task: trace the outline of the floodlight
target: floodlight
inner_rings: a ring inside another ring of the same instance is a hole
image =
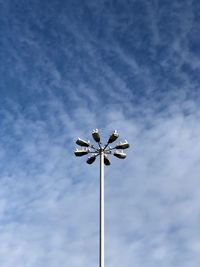
[[[116,130],[110,135],[108,142],[108,144],[113,143],[119,136],[119,135]]]
[[[118,151],[115,151],[113,155],[120,159],[125,159],[126,158],[126,154],[122,152]]]
[[[99,143],[100,141],[100,135],[98,129],[96,129],[92,131],[92,135],[95,141]]]
[[[84,147],[89,147],[90,146],[90,142],[88,141],[86,141],[80,138],[78,138],[76,142],[76,144],[77,144]]]
[[[88,149],[79,149],[81,150],[77,149],[74,153],[75,155],[79,157],[82,156],[83,156],[89,153],[91,151]]]
[[[129,144],[126,139],[125,142],[121,142],[118,144],[117,144],[115,148],[118,149],[125,149],[129,148],[130,145]]]
[[[90,164],[92,164],[96,159],[96,155],[94,155],[92,156],[87,159],[87,163]]]
[[[126,154],[122,150],[129,147],[129,143],[125,140],[124,142],[120,142],[116,145],[109,145],[112,143],[119,137],[119,135],[116,130],[109,136],[107,143],[103,144],[101,140],[100,135],[98,129],[92,130],[92,138],[98,143],[95,145],[89,143],[91,142],[80,138],[77,139],[76,144],[82,147],[74,152],[75,156],[80,157],[86,155],[90,153],[90,158],[89,156],[86,162],[91,165],[96,159],[99,155],[100,162],[100,166],[99,164],[100,169],[99,198],[100,205],[99,206],[99,223],[100,227],[99,236],[100,237],[99,242],[99,267],[104,267],[104,171],[105,165],[108,166],[112,164],[108,158],[108,155],[113,155],[120,159],[126,159]]]
[[[110,166],[110,162],[108,158],[104,155],[104,164],[108,166],[109,164]]]

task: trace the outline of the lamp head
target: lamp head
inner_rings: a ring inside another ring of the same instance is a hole
[[[110,136],[108,140],[108,144],[113,143],[119,136],[119,135],[116,130],[110,135]]]
[[[125,159],[126,158],[126,154],[122,152],[118,151],[115,151],[113,155],[120,159]]]
[[[92,131],[92,135],[94,140],[98,143],[100,142],[100,135],[98,129],[96,129]]]
[[[129,143],[128,143],[126,139],[124,142],[119,142],[121,143],[117,144],[115,148],[118,149],[126,149],[130,147]]]
[[[107,167],[108,166],[111,164],[109,160],[105,154],[104,157],[104,163]]]
[[[92,164],[96,159],[96,155],[92,155],[94,156],[89,157],[86,162],[89,164]]]
[[[76,150],[74,153],[76,157],[77,156],[78,157],[83,156],[89,153],[91,151],[88,149],[79,149],[81,150],[77,149]]]
[[[78,138],[76,142],[76,144],[80,145],[78,146],[89,147],[90,146],[90,142],[88,141],[86,141],[80,138]]]

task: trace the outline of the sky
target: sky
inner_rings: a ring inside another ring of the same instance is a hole
[[[200,123],[200,96],[199,92],[200,78],[200,2],[196,0],[75,0],[27,0],[0,0],[0,263],[1,267],[64,267],[98,266],[98,255],[99,169],[98,160],[91,166],[85,163],[87,158],[75,158],[74,153],[76,137],[92,140],[91,134],[92,130],[98,128],[105,143],[112,130],[117,130],[120,135],[119,140],[127,139],[131,145],[125,161],[110,156],[111,166],[105,168],[105,267],[133,266],[138,267],[200,267],[200,196],[199,192],[200,178]]]

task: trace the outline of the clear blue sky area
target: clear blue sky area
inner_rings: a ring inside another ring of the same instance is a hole
[[[98,266],[98,161],[91,166],[85,164],[86,158],[76,159],[73,153],[76,137],[91,139],[91,131],[98,127],[105,141],[111,132],[117,128],[122,140],[127,139],[131,145],[124,162],[110,157],[112,164],[106,168],[105,176],[106,198],[105,202],[106,212],[106,267],[134,266],[139,267],[200,267],[200,234],[199,221],[200,199],[199,194],[200,174],[200,123],[199,92],[200,76],[200,0],[148,0],[101,0],[67,0],[29,0],[0,0],[0,232],[0,267],[64,267]]]

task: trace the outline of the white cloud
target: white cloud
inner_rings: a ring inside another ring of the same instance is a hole
[[[132,118],[128,116],[121,110],[115,111],[110,108],[104,122],[104,116],[96,111],[91,118],[89,107],[76,115],[84,113],[85,122],[80,125],[78,117],[70,118],[62,107],[62,103],[58,99],[53,103],[49,102],[49,111],[50,121],[33,121],[19,112],[13,115],[8,111],[4,113],[6,126],[11,127],[12,135],[3,137],[3,147],[7,146],[6,142],[13,143],[19,140],[18,151],[8,145],[6,154],[2,154],[2,163],[8,161],[1,177],[0,193],[1,197],[1,227],[3,234],[0,238],[2,246],[0,251],[2,264],[6,267],[12,266],[14,262],[21,266],[42,266],[47,263],[51,266],[63,266],[64,262],[68,265],[79,266],[85,265],[91,266],[98,262],[98,162],[91,166],[86,165],[84,159],[74,159],[72,148],[74,139],[78,135],[85,138],[89,137],[89,132],[96,120],[101,128],[105,138],[112,129],[118,129],[122,138],[127,138],[131,144],[126,161],[119,161],[112,157],[112,166],[106,169],[106,262],[108,266],[130,265],[134,263],[139,266],[154,266],[159,263],[163,267],[178,261],[177,266],[185,266],[190,261],[197,265],[198,261],[198,243],[199,229],[198,225],[199,203],[198,191],[199,155],[199,112],[194,103],[190,103],[191,114],[185,115],[180,108],[168,108],[165,112],[155,115],[152,110],[148,118]],[[54,127],[63,128],[59,135],[56,129],[54,134]],[[12,257],[9,256],[12,250]]]
[[[27,27],[22,39],[30,49],[28,53],[19,54],[13,47],[10,51],[16,62],[15,68],[9,70],[13,76],[17,75],[22,85],[38,94],[35,103],[26,104],[22,100],[22,105],[7,100],[5,107],[1,107],[0,176],[0,265],[7,267],[13,266],[28,267],[95,266],[98,262],[98,162],[91,166],[85,164],[85,159],[76,159],[73,154],[75,137],[91,138],[90,133],[93,128],[99,128],[105,140],[112,130],[118,130],[122,139],[127,138],[131,146],[127,153],[127,158],[124,162],[112,157],[112,165],[105,170],[106,200],[106,266],[162,266],[198,267],[200,262],[199,251],[200,236],[199,229],[199,175],[200,171],[199,108],[194,100],[186,99],[187,93],[197,87],[197,81],[193,81],[190,76],[182,73],[181,67],[185,62],[197,71],[199,65],[198,60],[189,52],[187,38],[193,23],[193,14],[191,8],[186,20],[180,30],[181,34],[170,45],[167,53],[158,63],[160,70],[173,66],[177,76],[184,81],[182,91],[176,83],[167,78],[162,81],[165,86],[175,90],[167,93],[156,92],[162,77],[160,73],[155,77],[149,65],[138,63],[133,52],[132,56],[115,39],[111,28],[119,25],[115,18],[106,13],[107,24],[113,26],[106,32],[109,38],[101,42],[102,51],[98,50],[98,40],[87,29],[80,31],[76,23],[61,16],[62,22],[74,37],[76,44],[73,51],[71,46],[61,46],[62,55],[68,59],[77,59],[71,67],[69,63],[61,70],[39,41],[36,40],[32,30]],[[104,53],[116,55],[147,88],[138,95],[137,86],[129,87],[123,73],[119,74],[114,66],[105,62],[103,57]],[[152,22],[150,26],[154,45],[162,45],[161,34],[158,30],[159,21],[153,12],[152,7],[148,5],[148,14]],[[34,76],[30,79],[23,73],[27,71],[27,59],[23,56],[28,56],[31,50],[38,55]],[[153,45],[151,51],[153,57],[158,50]],[[20,29],[20,24],[15,21],[16,29]],[[80,51],[84,54],[85,58],[79,58]],[[36,24],[40,27],[42,22],[37,19]],[[153,98],[160,97],[160,103]],[[134,102],[141,96],[143,100]],[[148,90],[148,99],[144,96]]]

